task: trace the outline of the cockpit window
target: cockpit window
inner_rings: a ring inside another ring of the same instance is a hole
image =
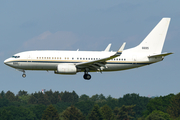
[[[12,58],[20,58],[20,56],[12,56]]]

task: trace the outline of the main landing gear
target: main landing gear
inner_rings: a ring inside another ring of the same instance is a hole
[[[91,75],[89,73],[88,75],[88,70],[85,70],[83,78],[86,80],[90,80],[91,79]]]

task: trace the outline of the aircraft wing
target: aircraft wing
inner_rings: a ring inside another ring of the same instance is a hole
[[[115,54],[108,57],[97,60],[86,62],[78,63],[77,62],[76,67],[83,69],[81,68],[93,68],[97,70],[101,70],[100,71],[104,69],[102,68],[107,66],[105,66],[106,62],[107,61],[117,57],[121,55],[126,43],[123,43],[123,44],[120,48]]]

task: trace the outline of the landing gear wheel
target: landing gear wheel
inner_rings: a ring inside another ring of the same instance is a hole
[[[90,80],[91,79],[91,75],[89,74],[84,74],[83,78],[87,80]]]
[[[22,74],[22,77],[25,78],[26,76],[26,74]]]

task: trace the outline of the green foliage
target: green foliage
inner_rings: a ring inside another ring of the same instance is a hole
[[[0,101],[0,108],[5,107],[3,106],[8,106],[10,104],[8,99],[5,98],[1,98]]]
[[[61,93],[61,100],[65,102],[70,102],[74,104],[74,103],[78,102],[79,97],[75,92],[74,90],[72,93],[66,91],[63,93]]]
[[[31,112],[32,110],[38,120],[40,120],[42,117],[42,115],[44,111],[47,107],[47,106],[41,104],[39,105],[34,105],[30,106],[29,110],[30,108]]]
[[[79,101],[89,101],[90,98],[88,98],[90,97],[84,94],[80,96]]]
[[[71,103],[69,103],[61,101],[61,102],[56,103],[58,104],[54,104],[54,106],[58,111],[60,113],[64,111],[64,110],[70,106],[71,106]]]
[[[172,118],[176,118],[180,117],[180,93],[179,93],[173,97],[172,98],[170,102],[170,104],[167,110],[169,114],[170,114]]]
[[[112,110],[108,105],[104,105],[104,106],[100,108],[103,118],[103,120],[113,120],[114,115],[113,114]]]
[[[150,114],[147,116],[145,120],[171,120],[170,115],[161,111],[157,110],[154,111]]]
[[[98,104],[95,104],[90,114],[89,115],[89,120],[103,120],[102,115],[99,108]]]
[[[13,120],[13,118],[10,111],[7,111],[6,109],[2,109],[4,110],[0,113],[0,120]]]
[[[14,95],[15,94],[10,91],[8,91],[5,95],[6,98],[10,101],[18,101],[18,97]]]
[[[47,106],[53,104],[53,108],[56,110],[56,115],[60,115],[64,119],[62,115],[68,114],[70,116],[74,115],[79,116],[83,116],[78,119],[88,119],[112,120],[119,119],[123,120],[132,119],[144,120],[153,118],[154,119],[170,119],[168,112],[174,119],[179,120],[180,116],[179,117],[180,111],[180,93],[175,96],[172,94],[162,97],[163,96],[153,98],[143,97],[138,94],[133,93],[124,95],[122,98],[113,98],[110,96],[106,97],[102,94],[99,95],[97,94],[90,97],[84,94],[79,97],[75,91],[70,92],[64,91],[66,92],[60,92],[56,91],[54,92],[51,90],[44,93],[40,92],[36,92],[28,95],[27,91],[22,91],[20,90],[17,95],[16,95],[10,91],[4,92],[3,90],[0,94],[0,120],[2,119],[25,120],[23,119],[31,120],[35,120],[46,119],[47,112],[51,108],[47,108]],[[51,113],[48,114],[51,115]]]
[[[22,95],[20,96],[19,97],[20,101],[26,104],[28,103],[30,96],[31,95]]]
[[[72,105],[73,106],[69,107],[64,111],[63,112],[61,116],[62,116],[63,120],[84,120],[85,118],[80,110],[76,108],[76,107]]]
[[[0,98],[4,98],[5,96],[5,92],[3,90],[0,95]]]
[[[53,107],[52,103],[51,106],[50,104],[44,112],[42,116],[42,120],[60,120],[59,117],[57,109],[54,108],[56,107]]]
[[[19,106],[21,107],[11,106],[7,106],[9,107],[4,107],[0,109],[1,115],[3,112],[4,110],[6,114],[3,114],[4,115],[0,117],[4,117],[4,118],[9,116],[10,113],[10,118],[12,118],[14,120],[35,120],[36,118],[35,113],[34,115],[33,111],[32,111],[27,108],[23,107]]]
[[[121,108],[117,108],[117,106],[114,110],[114,113],[117,120],[127,120],[132,119],[135,117],[131,117],[136,113],[133,111],[133,109],[135,106],[136,105],[127,106],[123,105]]]
[[[123,105],[137,105],[132,109],[137,112],[136,113],[136,114],[133,115],[133,117],[137,118],[142,116],[143,113],[146,109],[146,107],[150,99],[151,98],[139,96],[139,94],[131,93],[133,94],[127,94],[122,97],[124,98],[119,98],[118,101],[118,106],[121,107]]]
[[[166,113],[167,111],[167,109],[170,103],[171,98],[175,95],[171,94],[169,94],[169,95],[162,97],[163,96],[152,98],[154,99],[151,99],[147,105],[147,109],[145,113],[145,116],[149,115],[151,113],[155,110],[159,110]]]
[[[22,92],[21,89],[18,93],[18,96],[27,96],[28,94],[26,93],[28,92],[23,90]]]
[[[77,108],[81,110],[84,115],[87,116],[92,109],[94,105],[95,102],[91,101],[82,101],[75,104],[75,105]]]

